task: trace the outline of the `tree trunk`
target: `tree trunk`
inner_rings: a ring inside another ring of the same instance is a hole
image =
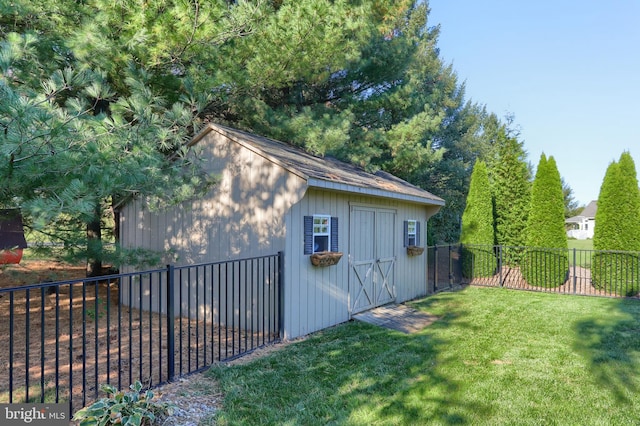
[[[97,204],[94,211],[94,216],[92,220],[87,223],[87,258],[86,273],[87,277],[95,277],[102,274],[102,246],[101,223],[101,208],[99,204]]]

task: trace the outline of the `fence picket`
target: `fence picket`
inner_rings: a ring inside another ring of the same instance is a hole
[[[8,374],[0,377],[0,403],[31,402],[68,402],[71,413],[97,398],[100,384],[114,382],[121,389],[139,380],[149,388],[171,381],[179,376],[199,371],[214,363],[234,358],[280,339],[282,325],[281,288],[284,279],[280,269],[284,263],[280,254],[229,261],[183,266],[168,265],[163,269],[134,272],[82,279],[32,284],[20,287],[0,288],[0,311],[8,316],[8,321],[0,322],[0,335],[8,335],[8,351],[0,352],[0,363],[9,366]],[[269,265],[269,275],[259,271]],[[117,295],[117,302],[112,300],[112,293]]]
[[[640,298],[640,252],[592,250],[574,248],[570,249],[556,249],[542,248],[468,245],[455,244],[427,247],[428,265],[428,286],[435,291],[443,290],[441,286],[445,272],[454,277],[452,281],[459,284],[502,287],[506,288],[580,295],[615,297]],[[486,253],[494,252],[497,272],[492,276],[473,276],[477,265],[471,249],[477,249]],[[532,279],[540,281],[540,277],[566,271],[565,282],[534,284],[528,282],[521,269],[525,261],[541,264],[540,269],[532,272]],[[555,254],[570,260],[567,266],[562,262],[553,262]],[[448,247],[449,259],[443,260],[445,253],[444,247]],[[463,273],[465,261],[467,265],[467,276]],[[562,271],[557,268],[567,268]]]

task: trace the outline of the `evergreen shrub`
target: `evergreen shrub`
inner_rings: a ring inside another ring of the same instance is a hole
[[[506,133],[503,129],[495,140],[498,147],[498,156],[493,159],[489,168],[490,180],[494,205],[495,243],[502,247],[502,262],[506,265],[518,265],[523,256],[523,248],[526,243],[526,234],[522,231],[526,228],[531,189],[531,172],[526,157],[526,152],[523,147],[523,143]]]
[[[595,287],[608,293],[624,296],[630,296],[637,295],[640,290],[640,260],[638,252],[640,252],[640,192],[634,162],[629,152],[624,152],[621,156],[619,162],[612,162],[607,169],[600,191],[596,216],[596,226],[594,230],[594,247],[596,251],[593,257],[591,271],[592,282]]]
[[[461,235],[463,276],[469,278],[493,276],[496,272],[496,257],[493,249],[494,241],[493,205],[486,164],[479,160],[474,166],[470,182],[466,205],[462,218],[462,230]]]
[[[524,279],[530,284],[537,287],[550,288],[554,288],[563,284],[567,281],[569,272],[568,253],[567,249],[541,248],[527,248],[521,264],[521,269]]]
[[[490,277],[496,274],[497,266],[497,258],[492,246],[484,246],[462,245],[462,273],[465,278],[470,278]]]
[[[613,294],[621,296],[636,296],[640,291],[640,252],[599,251],[594,254],[591,267],[592,275],[592,282],[595,287],[606,292],[608,294]]]
[[[560,286],[568,279],[568,247],[566,233],[564,226],[564,199],[560,176],[553,156],[548,158],[542,153],[533,185],[526,231],[527,250],[521,265],[521,269],[524,279],[531,285],[539,287],[552,288]]]

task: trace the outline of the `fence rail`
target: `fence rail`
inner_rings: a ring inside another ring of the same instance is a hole
[[[467,284],[537,291],[594,296],[640,298],[640,252],[575,249],[558,249],[523,247],[465,245],[458,244],[427,247],[429,271],[428,283],[431,291],[446,289],[458,284]]]
[[[280,339],[282,323],[282,277],[283,253],[270,256],[186,266],[169,266],[165,268],[85,279],[42,283],[18,287],[0,289],[0,311],[5,320],[0,323],[0,335],[5,337],[6,350],[0,351],[0,365],[6,368],[7,374],[0,376],[0,402],[68,402],[71,412],[98,398],[99,385],[106,382],[123,389],[138,380],[150,387],[170,381],[176,377],[199,371],[216,362],[234,358]]]

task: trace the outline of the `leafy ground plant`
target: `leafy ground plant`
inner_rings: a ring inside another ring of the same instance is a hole
[[[241,365],[214,367],[210,372],[218,381],[224,397],[223,406],[208,424],[225,425],[292,425],[296,424],[373,425],[495,425],[500,424],[537,425],[547,424],[570,425],[640,424],[640,332],[640,303],[636,300],[582,297],[491,288],[470,287],[462,291],[438,294],[412,304],[416,308],[437,316],[438,320],[418,333],[409,335],[359,322],[350,322],[315,334],[269,355]]]
[[[130,386],[130,392],[118,391],[114,386],[107,384],[101,385],[101,390],[107,394],[107,398],[102,398],[91,405],[80,410],[74,415],[73,420],[79,421],[80,426],[106,425],[117,424],[134,426],[151,425],[158,416],[171,414],[173,408],[170,404],[153,401],[154,393],[150,390],[142,391],[143,385],[137,381]]]

